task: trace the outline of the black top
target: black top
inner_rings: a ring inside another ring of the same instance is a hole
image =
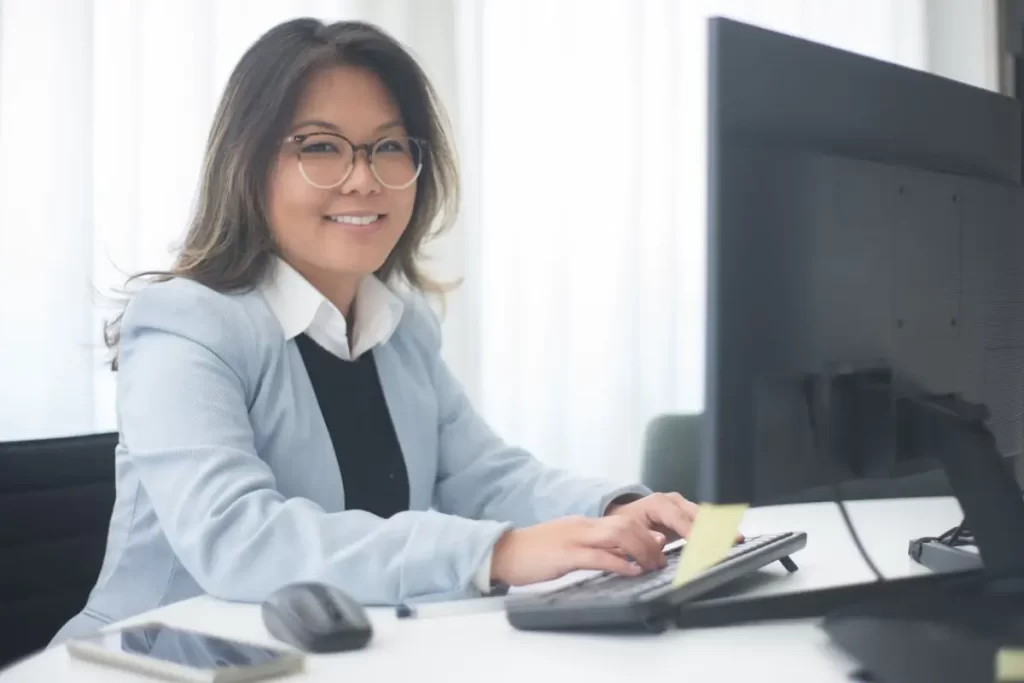
[[[385,399],[372,352],[367,352],[354,361],[346,361],[329,353],[303,333],[296,340],[331,438],[342,476],[347,510],[364,510],[384,518],[409,509],[409,482],[403,455]]]

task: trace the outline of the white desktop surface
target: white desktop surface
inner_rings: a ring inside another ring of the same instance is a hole
[[[305,673],[274,680],[303,682],[412,681],[419,683],[582,681],[620,683],[625,680],[720,681],[776,681],[813,680],[817,683],[847,683],[855,663],[832,648],[816,622],[807,621],[696,630],[669,630],[661,634],[614,635],[520,632],[509,626],[502,611],[427,618],[398,620],[390,609],[371,609],[374,637],[367,649],[347,653],[308,656]],[[765,569],[748,593],[788,591],[869,581],[873,577],[862,561],[833,503],[757,508],[749,511],[741,529],[748,534],[796,529],[808,532],[808,547],[792,557],[801,569],[790,576],[777,564]],[[853,502],[847,505],[856,528],[879,570],[891,578],[925,571],[906,555],[909,539],[938,534],[960,523],[961,509],[953,498]],[[274,643],[261,624],[258,605],[229,604],[203,596],[151,612],[131,621],[153,620],[255,642]],[[120,683],[152,680],[99,665],[73,660],[62,647],[55,647],[22,661],[0,673],[0,683]]]

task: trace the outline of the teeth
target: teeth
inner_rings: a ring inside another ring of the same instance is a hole
[[[367,225],[374,222],[379,219],[380,215],[374,214],[375,215],[357,216],[346,215],[336,216],[328,216],[328,218],[334,222],[355,225]]]

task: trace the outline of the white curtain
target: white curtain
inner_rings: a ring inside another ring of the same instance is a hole
[[[930,20],[951,0],[261,0],[0,0],[0,441],[113,429],[113,376],[102,366],[101,322],[111,314],[104,297],[136,270],[167,265],[190,211],[207,126],[228,73],[244,49],[271,24],[295,16],[369,19],[389,30],[417,53],[448,104],[460,145],[466,190],[461,224],[434,247],[437,273],[465,277],[445,316],[446,356],[481,411],[500,433],[551,463],[627,480],[637,477],[643,426],[658,412],[695,412],[702,408],[704,235],[704,17],[719,13],[917,68],[929,68],[936,53],[978,85],[994,88],[997,78],[983,39],[929,43]],[[976,32],[994,30],[994,1],[977,2]]]

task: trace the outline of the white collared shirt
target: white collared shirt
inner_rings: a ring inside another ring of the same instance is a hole
[[[346,319],[336,307],[293,267],[278,257],[268,278],[261,284],[260,290],[283,329],[286,339],[290,340],[303,333],[333,355],[347,361],[355,360],[368,351],[388,341],[398,325],[404,308],[402,300],[382,282],[373,275],[365,276],[358,286],[353,308],[357,315],[350,337]]]
[[[386,285],[373,275],[367,275],[359,282],[353,307],[356,314],[350,337],[346,319],[336,307],[293,267],[282,259],[276,258],[268,276],[258,288],[281,325],[286,339],[291,340],[304,333],[320,346],[333,355],[345,361],[352,361],[376,347],[384,344],[391,338],[401,318],[404,308],[402,299]],[[474,585],[482,593],[490,592],[491,554],[488,554],[474,578]]]

